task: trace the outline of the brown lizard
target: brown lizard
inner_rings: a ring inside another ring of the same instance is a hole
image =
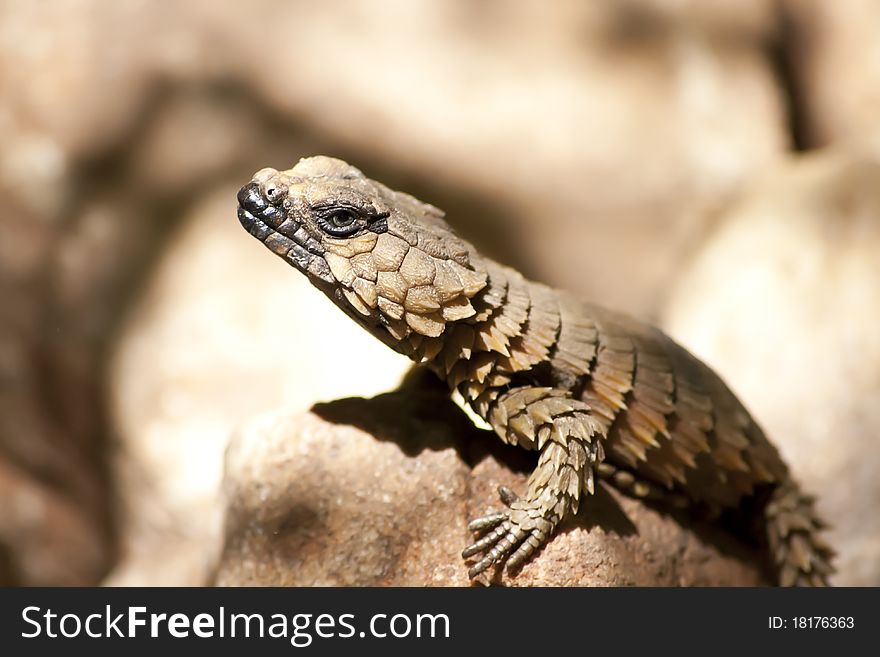
[[[341,160],[321,156],[304,159],[290,170],[261,169],[238,193],[240,222],[255,238],[302,272],[348,315],[391,348],[430,368],[508,443],[540,452],[523,496],[500,490],[506,510],[474,520],[468,527],[481,537],[463,551],[463,558],[476,557],[470,578],[504,561],[509,571],[526,561],[549,537],[564,517],[577,512],[582,496],[592,494],[600,474],[631,494],[681,500],[715,514],[757,500],[780,585],[826,585],[833,551],[817,535],[823,524],[814,512],[812,499],[800,492],[779,454],[731,391],[709,368],[657,328],[524,278],[516,271],[484,257],[452,231],[437,208],[374,181]]]

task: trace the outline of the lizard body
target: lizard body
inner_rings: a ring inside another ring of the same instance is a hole
[[[812,500],[800,492],[777,451],[726,385],[704,364],[656,328],[526,279],[514,270],[486,258],[449,228],[440,210],[369,179],[345,162],[320,156],[304,159],[287,172],[263,168],[239,193],[239,221],[253,235],[303,273],[353,319],[392,348],[436,372],[508,443],[539,451],[538,463],[521,497],[501,491],[507,510],[472,521],[469,528],[483,535],[462,553],[477,560],[468,573],[472,577],[501,562],[511,569],[526,561],[594,488],[599,475],[636,496],[656,495],[719,513],[751,499],[762,501],[768,543],[782,584],[820,585],[827,583],[832,552],[817,534],[823,525],[814,512]]]

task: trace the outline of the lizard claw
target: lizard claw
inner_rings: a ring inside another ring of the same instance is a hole
[[[506,561],[507,572],[514,570],[529,558],[546,540],[553,528],[553,524],[536,513],[537,509],[527,502],[523,502],[509,489],[499,486],[499,496],[509,508],[503,512],[490,514],[472,521],[468,527],[470,531],[475,532],[490,530],[487,534],[467,547],[462,553],[462,557],[466,559],[480,553],[485,554],[468,572],[469,577],[473,578],[496,564]]]
[[[522,542],[526,535],[524,531],[517,527],[513,527],[509,521],[505,521],[486,536],[465,549],[462,554],[465,558],[485,551],[485,554],[481,560],[469,569],[468,574],[471,579],[475,577],[493,565],[502,561],[516,547]]]
[[[497,490],[500,498],[503,503],[509,507],[517,501],[518,501],[519,497],[515,492],[506,486],[500,485]]]
[[[468,528],[472,533],[476,533],[495,528],[507,518],[507,513],[502,512],[500,513],[491,513],[483,517],[475,519],[469,523]],[[497,490],[501,500],[508,508],[519,499],[517,494],[507,487],[503,486],[499,486]]]
[[[468,526],[468,530],[475,533],[494,528],[503,522],[507,517],[506,513],[493,513],[486,516],[471,521]]]

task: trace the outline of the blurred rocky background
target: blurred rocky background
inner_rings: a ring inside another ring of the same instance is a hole
[[[724,375],[768,430],[833,524],[842,584],[880,585],[880,283],[880,0],[614,0],[557,2],[440,0],[187,2],[2,0],[0,4],[0,498],[0,584],[353,583],[351,573],[314,573],[297,560],[326,548],[309,522],[316,509],[326,511],[338,541],[347,517],[366,527],[355,490],[330,500],[326,490],[286,516],[270,516],[285,499],[301,500],[302,459],[313,459],[316,481],[349,474],[330,444],[365,451],[364,436],[302,412],[317,402],[393,389],[408,365],[351,323],[296,274],[239,229],[234,192],[261,166],[289,167],[301,156],[319,153],[344,157],[372,176],[445,209],[450,223],[486,251],[529,275],[660,323]],[[725,563],[709,544],[621,501],[646,539],[640,548],[629,535],[588,544],[569,531],[560,547],[624,570],[580,583],[754,583],[756,575],[731,564],[727,579],[699,580],[694,563]],[[420,493],[414,482],[463,470],[462,462],[442,448],[386,453],[382,441],[363,459],[376,465],[355,484],[366,484],[391,464],[410,473],[382,492],[391,503]],[[419,569],[408,549],[439,555],[466,538],[456,524],[451,544],[420,537],[359,564],[362,581],[387,582],[389,569]],[[492,496],[469,497],[451,484],[447,492],[424,491],[453,505],[458,524]],[[478,492],[487,467],[507,472],[488,456],[473,469]],[[674,544],[678,557],[667,568],[648,566]],[[377,540],[386,540],[402,528],[377,522]],[[454,583],[459,571],[434,574],[436,583]],[[536,567],[565,560],[551,550]],[[281,531],[281,544],[266,545],[270,532]]]

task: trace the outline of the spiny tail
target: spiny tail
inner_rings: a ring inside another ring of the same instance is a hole
[[[765,516],[767,536],[773,559],[777,567],[780,586],[827,586],[829,577],[834,571],[831,562],[835,553],[818,534],[826,525],[817,515],[814,508],[814,499],[802,493],[795,482],[789,479],[775,488],[766,507]]]

